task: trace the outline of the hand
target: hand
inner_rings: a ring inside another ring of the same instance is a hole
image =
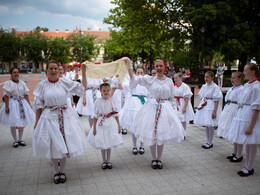
[[[253,130],[252,128],[248,127],[245,132],[246,135],[251,135]]]
[[[182,114],[186,113],[186,108],[183,108],[182,112],[184,113]]]
[[[118,134],[122,133],[121,132],[120,126],[118,129]]]
[[[93,134],[95,137],[96,133],[96,129],[93,129]]]
[[[71,106],[74,107],[74,103],[75,102],[71,101]]]
[[[212,119],[215,119],[216,117],[216,111],[213,111],[212,115]]]
[[[86,105],[86,97],[85,99],[84,97],[82,102],[85,107]]]
[[[10,111],[8,106],[7,108],[6,106],[5,110],[6,114],[9,114],[9,110]]]

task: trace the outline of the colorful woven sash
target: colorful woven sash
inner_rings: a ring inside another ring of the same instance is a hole
[[[204,97],[203,100],[204,102],[200,105],[202,106],[197,109],[199,110],[203,109],[203,107],[207,105],[207,100],[213,100],[213,98]]]
[[[244,106],[250,106],[250,104],[245,104],[241,103],[243,104],[237,104],[239,105],[238,108],[239,109],[243,109]]]
[[[169,100],[167,99],[156,99],[156,100],[158,104],[156,111],[155,121],[154,134],[154,138],[155,138],[157,137],[157,133],[158,121],[161,114],[162,107],[162,103],[164,103],[164,102]]]
[[[65,135],[64,128],[64,113],[63,115],[64,109],[65,111],[68,107],[66,103],[65,105],[57,106],[47,106],[45,107],[51,110],[49,111],[57,111],[58,113],[58,120],[60,133],[62,134],[65,144],[67,148],[68,151],[68,149]],[[66,154],[69,158],[69,150],[68,153]]]
[[[98,125],[98,126],[102,126],[104,121],[105,121],[105,118],[108,118],[115,114],[119,113],[117,112],[111,111],[113,112],[111,112],[107,114],[98,114],[99,117],[101,117],[101,119]]]
[[[87,88],[87,90],[92,90],[93,103],[95,103],[95,102],[97,98],[97,93],[96,95],[97,91],[98,90],[100,90],[98,88],[90,87],[91,88]]]
[[[20,118],[23,119],[25,119],[26,118],[23,105],[22,100],[25,98],[21,96],[13,96],[10,98],[14,98],[13,99],[18,101],[19,105]]]
[[[232,103],[235,104],[237,104],[237,102],[229,100],[228,99],[226,103],[228,104],[228,105]]]
[[[145,97],[147,96],[141,95],[136,95],[134,94],[131,96],[139,98],[142,104],[146,103],[145,102]]]
[[[180,99],[184,97],[180,96],[174,96],[175,100],[176,98],[177,106],[177,111],[179,111],[179,106],[181,105],[180,100]]]

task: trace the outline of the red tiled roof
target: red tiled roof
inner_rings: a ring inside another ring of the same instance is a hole
[[[112,38],[110,36],[110,32],[108,31],[82,31],[84,35],[92,35],[97,37],[95,38],[99,40],[102,39],[108,39]],[[57,37],[61,38],[62,36],[64,39],[68,38],[69,35],[78,33],[80,32],[41,32],[41,34],[53,39]],[[15,32],[17,35],[28,34],[31,32],[29,31],[15,31]]]

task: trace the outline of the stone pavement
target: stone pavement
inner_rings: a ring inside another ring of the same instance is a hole
[[[205,135],[204,128],[194,125],[188,124],[186,140],[179,144],[165,145],[162,160],[164,167],[162,170],[153,170],[150,165],[151,163],[151,155],[148,147],[145,146],[146,151],[144,155],[133,155],[132,150],[131,137],[130,133],[124,136],[124,145],[112,150],[111,162],[114,166],[112,170],[101,170],[101,152],[93,148],[89,145],[84,154],[80,157],[68,159],[66,167],[67,182],[63,184],[54,185],[52,169],[49,159],[40,159],[33,156],[32,145],[32,137],[33,125],[26,127],[24,134],[24,140],[28,145],[25,147],[12,148],[13,142],[9,128],[0,125],[0,194],[22,194],[26,195],[33,194],[91,194],[124,194],[185,194],[260,194],[260,158],[259,151],[255,164],[255,175],[245,178],[241,178],[235,173],[243,167],[244,160],[239,163],[231,163],[226,158],[233,150],[233,146],[230,142],[215,136],[213,141],[214,145],[213,149],[205,150],[200,147],[205,143]],[[79,117],[86,134],[90,131],[86,117]],[[243,154],[245,158],[245,150]]]

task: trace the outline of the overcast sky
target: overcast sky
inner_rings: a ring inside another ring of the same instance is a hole
[[[114,8],[114,5],[110,3],[110,0],[0,0],[0,27],[5,29],[9,29],[14,28],[19,31],[26,31],[31,30],[38,26],[47,27],[51,31],[55,31],[57,28],[60,31],[64,31],[67,29],[72,32],[76,27],[76,26],[81,27],[82,30],[87,30],[87,28],[91,28],[91,30],[97,30],[101,27],[102,31],[107,31],[109,26],[103,23],[103,18],[108,16],[109,9]]]

